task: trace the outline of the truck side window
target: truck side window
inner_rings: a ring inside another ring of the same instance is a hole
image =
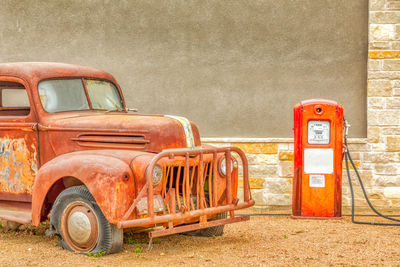
[[[25,87],[21,84],[13,82],[0,81],[0,116],[27,116],[30,112],[30,105],[28,96]]]

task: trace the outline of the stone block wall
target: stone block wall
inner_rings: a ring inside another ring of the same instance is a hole
[[[369,40],[368,63],[368,85],[366,89],[367,105],[367,138],[349,140],[349,148],[356,166],[359,170],[370,199],[376,207],[384,208],[400,209],[400,0],[369,0]],[[249,163],[249,174],[253,197],[256,202],[256,208],[289,208],[291,204],[293,173],[293,139],[287,138],[270,138],[260,139],[238,138],[222,138],[216,139],[206,138],[202,141],[219,146],[234,145],[244,150],[247,155]],[[350,207],[351,199],[344,162],[343,165],[343,208]],[[356,206],[361,207],[367,205],[357,181],[356,183],[355,198]],[[351,175],[356,182],[355,171],[350,167]]]
[[[368,142],[366,146],[367,151],[361,152],[361,161],[363,169],[369,172],[371,179],[370,183],[371,189],[371,195],[376,198],[375,203],[379,203],[383,206],[396,207],[400,207],[400,1],[396,0],[371,0],[369,10],[369,48],[368,71],[368,86],[367,90],[368,104],[367,114],[368,118]]]

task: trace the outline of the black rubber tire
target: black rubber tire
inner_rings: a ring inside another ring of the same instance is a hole
[[[183,233],[183,234],[193,236],[211,237],[216,236],[222,236],[224,232],[224,226],[226,225],[220,225],[218,226],[217,226],[206,228],[188,232]],[[220,213],[216,215],[217,216],[209,221],[223,219],[227,218],[227,212],[223,212],[225,213]]]
[[[109,223],[100,209],[95,200],[89,191],[86,186],[74,186],[66,189],[58,196],[51,211],[50,222],[51,226],[61,238],[59,244],[65,249],[71,251],[75,251],[70,248],[64,240],[61,229],[61,217],[67,206],[71,203],[78,201],[83,202],[92,208],[97,218],[98,226],[98,238],[97,243],[93,249],[85,254],[96,255],[94,254],[103,253],[107,254],[116,253],[122,250],[123,238],[123,229],[119,229],[116,225]]]

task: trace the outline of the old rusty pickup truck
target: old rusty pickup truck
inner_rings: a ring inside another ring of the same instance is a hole
[[[57,63],[2,63],[0,67],[0,143],[1,165],[0,192],[0,219],[19,224],[32,224],[37,226],[43,221],[50,219],[48,232],[60,235],[60,245],[66,249],[81,253],[113,253],[121,250],[124,230],[152,229],[149,233],[150,238],[185,232],[204,236],[221,235],[225,224],[248,220],[248,216],[235,216],[234,211],[252,206],[254,202],[251,197],[249,186],[247,161],[243,151],[234,147],[217,148],[201,144],[197,126],[183,117],[163,115],[143,115],[131,112],[126,106],[120,87],[112,75],[103,71],[87,67]],[[239,182],[243,183],[243,193],[240,199],[237,195]]]

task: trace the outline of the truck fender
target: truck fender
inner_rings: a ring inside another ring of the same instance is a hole
[[[115,157],[96,154],[94,150],[92,154],[87,151],[81,151],[61,155],[44,164],[39,170],[33,186],[32,197],[32,223],[37,227],[40,223],[42,215],[42,210],[46,200],[46,196],[54,185],[65,177],[74,177],[85,185],[90,191],[107,220],[113,224],[117,224],[122,218],[125,212],[132,203],[135,196],[134,179],[132,171],[127,163],[122,160]]]

